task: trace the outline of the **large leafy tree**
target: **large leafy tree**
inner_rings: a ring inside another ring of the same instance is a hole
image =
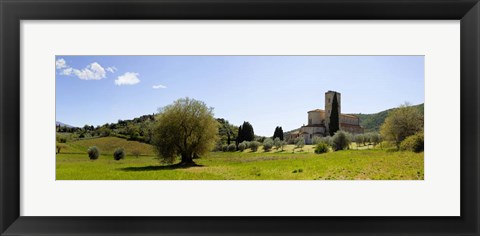
[[[340,129],[339,124],[339,112],[338,105],[337,94],[335,91],[332,103],[332,108],[330,116],[329,129],[330,136],[332,136]]]
[[[188,98],[183,98],[177,100],[172,104],[165,107],[158,115],[155,126],[153,130],[153,138],[152,143],[161,159],[171,163],[180,155],[182,161],[177,165],[195,165],[192,158],[196,158],[210,151],[213,147],[217,137],[218,127],[218,123],[213,116],[213,108],[208,108],[204,102]]]
[[[382,138],[389,141],[393,141],[396,145],[398,149],[402,141],[409,136],[413,135],[418,132],[423,130],[424,126],[424,120],[423,113],[418,109],[408,105],[410,104],[405,104],[389,112],[387,117],[382,125],[380,130]]]

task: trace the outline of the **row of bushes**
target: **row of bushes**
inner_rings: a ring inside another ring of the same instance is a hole
[[[220,146],[222,147],[217,146],[214,151],[234,152],[238,150],[239,151],[243,152],[244,150],[251,149],[252,152],[256,152],[260,146],[264,145],[263,146],[264,151],[268,152],[274,148],[277,150],[283,150],[287,143],[288,142],[284,141],[277,137],[273,140],[269,138],[264,139],[263,143],[256,141],[244,141],[238,144],[238,146],[234,144],[226,145]]]
[[[99,158],[100,153],[99,149],[95,146],[91,146],[87,151],[88,155],[91,160],[95,160]],[[125,150],[122,148],[118,148],[114,151],[113,156],[114,160],[120,160],[125,158]],[[137,157],[141,154],[140,153],[136,151],[135,151],[131,153]]]

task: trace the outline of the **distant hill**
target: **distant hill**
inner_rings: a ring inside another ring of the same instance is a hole
[[[59,126],[71,128],[77,128],[75,127],[70,125],[57,121],[56,122],[56,126]]]
[[[376,113],[372,114],[361,114],[363,113],[355,114],[350,114],[356,116],[360,118],[360,125],[364,128],[366,132],[371,131],[379,131],[380,127],[383,123],[387,116],[389,111],[390,111],[395,108],[390,109],[386,110]],[[424,111],[424,105],[423,103],[418,105],[412,106],[418,109],[423,113]]]
[[[70,142],[65,143],[65,147],[62,149],[61,153],[86,153],[88,148],[92,146],[96,146],[100,151],[101,154],[110,155],[115,151],[115,149],[120,147],[124,149],[127,155],[129,155],[136,150],[141,152],[140,155],[153,155],[155,154],[154,150],[151,145],[135,141],[131,141],[115,137],[102,137],[98,138],[91,138]]]

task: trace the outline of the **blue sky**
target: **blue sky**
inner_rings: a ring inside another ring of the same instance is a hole
[[[339,91],[342,96],[342,113],[374,113],[397,106],[404,103],[419,104],[424,102],[424,56],[418,56],[56,56],[56,120],[73,126],[94,125],[116,122],[120,119],[131,119],[142,115],[156,113],[160,107],[166,106],[179,98],[188,97],[203,101],[209,106],[214,108],[215,117],[228,119],[232,124],[239,125],[248,120],[253,125],[255,133],[259,135],[272,136],[276,126],[282,126],[284,131],[295,129],[307,122],[307,111],[324,107],[324,93],[329,90]]]

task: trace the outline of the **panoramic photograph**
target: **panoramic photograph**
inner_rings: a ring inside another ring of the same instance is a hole
[[[113,56],[57,55],[55,59],[56,103],[55,133],[56,180],[321,180],[424,180],[424,56]]]

